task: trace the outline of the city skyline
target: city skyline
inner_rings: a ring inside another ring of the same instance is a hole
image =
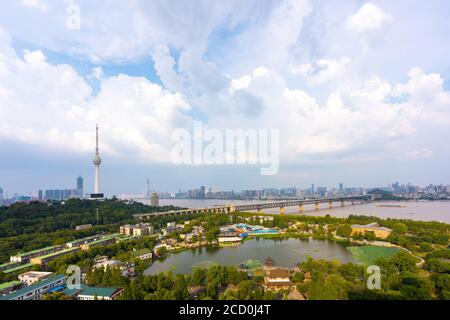
[[[448,137],[450,133],[450,67],[448,63],[450,24],[445,13],[450,6],[447,2],[397,1],[352,1],[334,2],[300,0],[211,3],[136,1],[135,6],[112,0],[109,13],[105,13],[101,4],[84,1],[77,2],[79,16],[58,1],[39,0],[0,3],[0,89],[0,186],[9,192],[25,193],[48,188],[67,188],[75,175],[82,172],[86,192],[93,193],[92,153],[95,136],[93,129],[98,122],[102,132],[102,178],[101,191],[107,195],[142,192],[145,179],[151,177],[152,188],[163,190],[192,189],[202,184],[215,186],[224,190],[290,186],[327,185],[384,186],[391,181],[404,181],[417,185],[450,184]],[[279,129],[279,171],[274,176],[261,176],[256,165],[174,165],[170,157],[174,146],[171,136],[178,128],[191,131],[196,121],[221,132],[230,129]]]

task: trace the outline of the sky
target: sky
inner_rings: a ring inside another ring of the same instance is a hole
[[[146,178],[150,179],[152,189],[162,191],[194,188],[204,185],[225,190],[291,186],[307,187],[311,184],[335,187],[341,182],[346,186],[384,186],[393,181],[417,184],[450,184],[450,41],[449,2],[412,0],[380,1],[341,0],[191,1],[187,0],[157,1],[18,0],[0,2],[0,186],[11,194],[34,192],[40,189],[73,188],[78,174],[85,178],[85,192],[93,192],[93,159],[95,144],[95,124],[100,125],[101,190],[107,194],[144,193]],[[199,121],[209,128],[224,132],[228,129],[279,130],[279,171],[273,175],[261,175],[259,164],[232,165],[188,164],[178,165],[173,162],[173,132],[179,129],[191,131]]]

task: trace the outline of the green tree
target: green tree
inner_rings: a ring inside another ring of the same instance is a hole
[[[398,222],[393,225],[393,230],[397,233],[401,234],[405,234],[408,230],[408,228],[404,223]]]
[[[342,237],[344,237],[349,238],[351,234],[352,230],[350,225],[345,224],[343,225],[339,225],[336,230],[336,234]]]

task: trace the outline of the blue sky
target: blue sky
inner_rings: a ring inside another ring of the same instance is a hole
[[[144,191],[146,178],[151,179],[153,188],[161,191],[205,185],[223,189],[234,189],[289,186],[306,187],[311,184],[335,186],[342,181],[345,185],[382,186],[396,180],[420,184],[437,183],[450,184],[449,156],[450,108],[449,22],[446,14],[450,9],[449,1],[311,1],[307,0],[263,1],[107,1],[85,1],[16,0],[0,3],[0,186],[10,193],[34,192],[38,189],[72,187],[79,172],[85,177],[86,191],[92,191],[93,177],[92,159],[95,123],[101,127],[102,187],[107,194],[139,193]],[[218,130],[252,128],[280,130],[280,172],[273,176],[260,176],[258,166],[246,165],[214,166],[177,166],[171,162],[172,134],[177,128],[191,130],[196,119]],[[67,24],[74,6],[79,9],[79,28],[69,28]]]

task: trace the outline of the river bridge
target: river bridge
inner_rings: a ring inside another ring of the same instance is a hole
[[[300,214],[304,212],[304,206],[313,204],[316,210],[320,210],[320,204],[327,203],[329,208],[333,208],[334,203],[338,202],[342,206],[344,206],[346,202],[352,205],[356,203],[366,203],[373,200],[373,195],[356,195],[358,196],[337,197],[317,199],[312,199],[273,201],[269,201],[258,203],[236,205],[232,204],[226,205],[219,205],[205,208],[174,210],[162,212],[157,212],[138,214],[133,215],[134,218],[142,220],[157,216],[166,216],[187,214],[208,213],[228,213],[250,211],[262,212],[263,209],[268,209],[279,208],[281,214],[285,214],[285,208],[287,207],[298,206]]]

